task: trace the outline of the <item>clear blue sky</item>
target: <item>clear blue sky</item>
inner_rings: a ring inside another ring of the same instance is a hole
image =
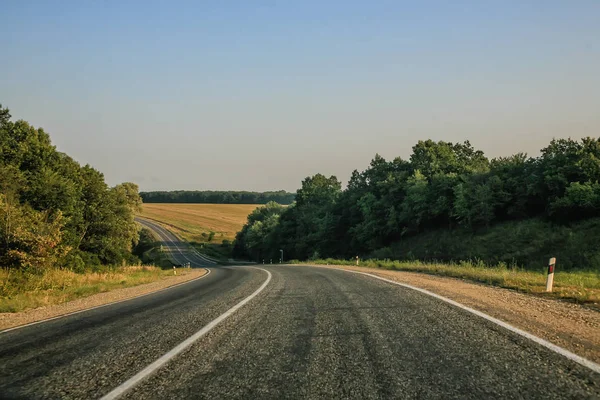
[[[600,0],[439,1],[188,1],[95,1],[3,1],[0,14],[1,60],[0,65],[0,103],[10,108],[13,115],[46,129],[60,150],[103,171],[110,184],[135,180],[143,190],[198,189],[295,190],[303,178],[313,173],[335,174],[345,182],[353,169],[363,170],[376,152],[387,158],[408,157],[418,139],[461,141],[466,139],[492,157],[524,151],[534,155],[554,137],[598,136],[600,132]]]

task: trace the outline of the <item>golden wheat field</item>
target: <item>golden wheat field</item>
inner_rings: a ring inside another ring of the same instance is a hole
[[[241,229],[250,213],[261,205],[233,204],[198,204],[148,203],[143,205],[143,210],[139,216],[161,222],[169,226],[170,229],[188,241],[205,242],[210,232],[214,232],[213,243],[220,243],[224,240],[233,240],[237,232]]]

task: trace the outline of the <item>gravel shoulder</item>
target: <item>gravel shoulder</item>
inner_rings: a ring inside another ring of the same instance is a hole
[[[428,290],[485,313],[531,333],[595,362],[600,364],[600,312],[581,305],[553,299],[545,299],[511,290],[474,283],[452,278],[400,271],[377,270],[372,268],[330,265],[317,267],[352,270],[368,273]]]
[[[208,270],[204,269],[191,269],[176,276],[168,277],[159,281],[132,287],[119,289],[96,294],[65,303],[23,311],[16,313],[0,313],[0,330],[6,329],[72,313],[107,304],[125,300],[148,294],[154,292],[204,276]]]

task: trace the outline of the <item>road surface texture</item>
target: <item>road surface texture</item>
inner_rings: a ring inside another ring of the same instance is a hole
[[[246,304],[122,396],[129,399],[174,399],[183,398],[222,399],[269,399],[292,398],[326,399],[429,398],[520,398],[565,399],[600,398],[600,374],[470,313],[419,292],[368,277],[337,270],[294,266],[264,266],[256,267],[214,267],[204,278],[151,295],[0,334],[0,398],[101,398],[255,292],[272,276],[263,290]]]

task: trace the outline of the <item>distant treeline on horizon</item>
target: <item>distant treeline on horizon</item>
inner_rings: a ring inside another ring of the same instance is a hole
[[[176,191],[159,191],[141,192],[140,195],[144,203],[200,203],[223,204],[265,204],[271,201],[284,205],[289,205],[295,200],[295,193],[291,193],[284,191],[253,192],[247,191],[196,191],[178,190]]]

